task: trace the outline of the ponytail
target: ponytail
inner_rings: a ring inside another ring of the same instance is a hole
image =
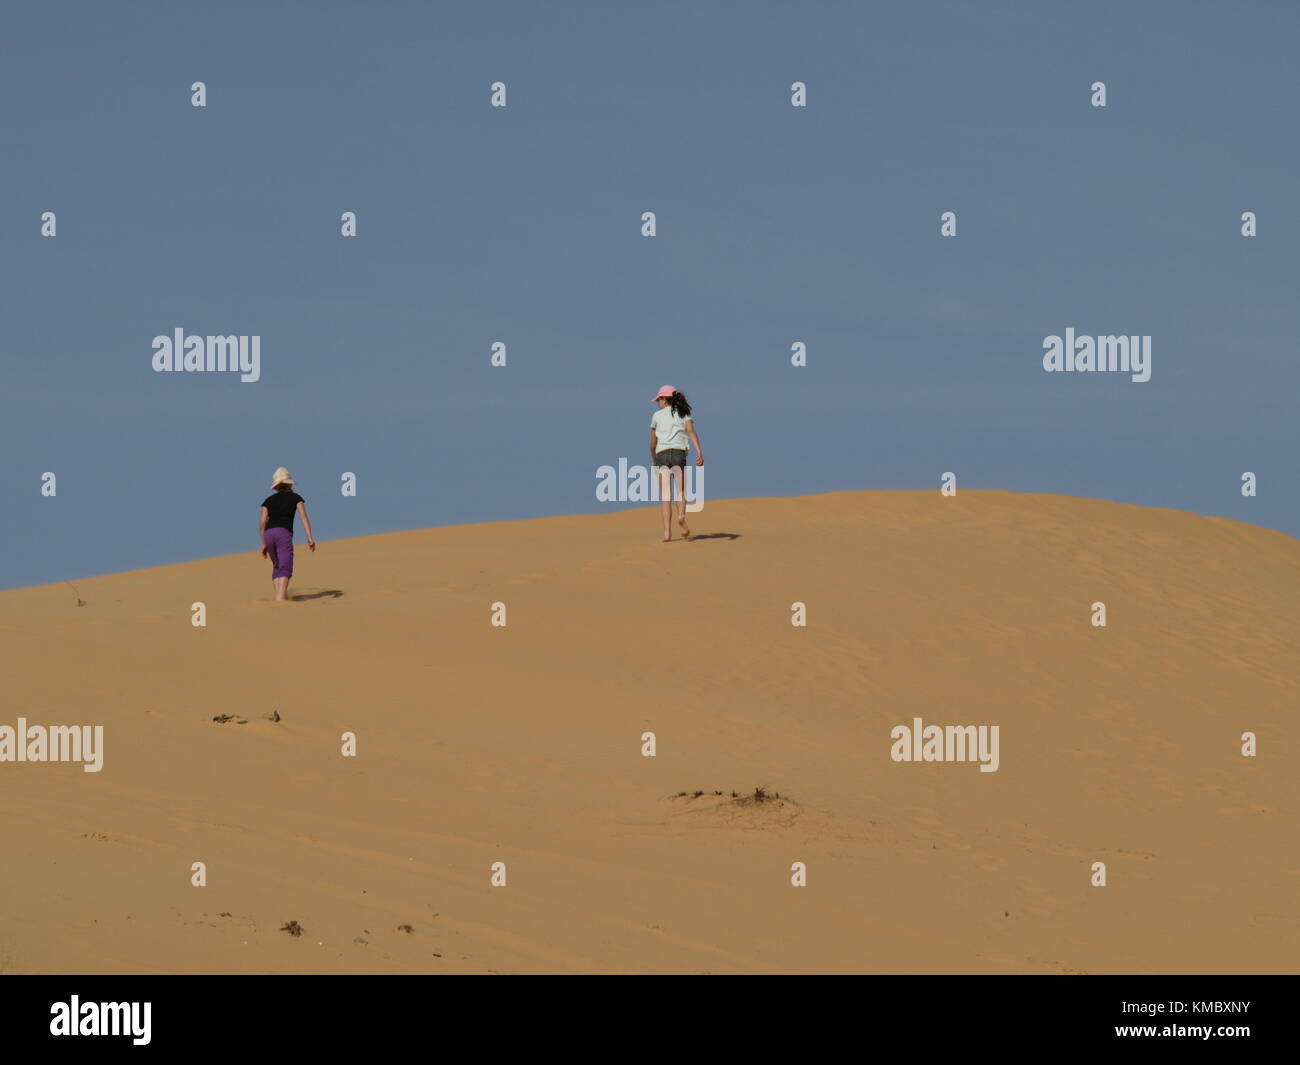
[[[691,405],[689,404],[685,395],[679,391],[675,391],[670,399],[670,405],[674,412],[684,419],[691,416]]]

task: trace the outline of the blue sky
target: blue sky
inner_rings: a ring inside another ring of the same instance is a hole
[[[1294,209],[1297,8],[1289,4],[696,3],[7,4],[0,16],[0,280],[4,309],[0,399],[1,588],[255,550],[257,509],[278,464],[294,471],[321,540],[454,523],[597,511],[596,468],[645,456],[653,392],[670,382],[695,404],[712,498],[879,488],[935,489],[948,469],[962,488],[1049,492],[1187,509],[1300,533],[1295,472],[1297,218]],[[262,378],[152,372],[152,338],[180,327],[190,333],[261,335]],[[1072,326],[1079,334],[1151,334],[1153,378],[1043,372],[1042,339]],[[939,237],[940,213],[957,212],[958,236]],[[342,212],[357,212],[359,237],[339,236]],[[808,107],[790,107],[791,82],[808,84]],[[508,344],[508,367],[489,366],[492,342]],[[1244,470],[1259,475],[1258,498],[1240,496]],[[506,82],[508,107],[489,107],[492,82]],[[1107,83],[1108,107],[1089,106],[1091,83]],[[808,367],[790,367],[792,342],[808,344]],[[1239,235],[1245,210],[1257,212],[1260,236]],[[358,474],[357,498],[339,495],[342,472]],[[58,236],[40,236],[41,212],[57,213]],[[640,236],[641,212],[656,212],[658,236]],[[192,82],[206,82],[207,108],[190,106]],[[58,474],[58,496],[39,495],[43,472]]]

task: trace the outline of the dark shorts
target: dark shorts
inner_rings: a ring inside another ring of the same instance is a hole
[[[657,468],[686,468],[687,451],[683,449],[667,449],[656,453],[655,462]]]

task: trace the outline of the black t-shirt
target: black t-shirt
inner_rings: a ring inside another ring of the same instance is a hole
[[[266,528],[284,528],[292,532],[294,515],[298,504],[305,501],[294,491],[275,491],[262,504],[267,510],[269,515]]]

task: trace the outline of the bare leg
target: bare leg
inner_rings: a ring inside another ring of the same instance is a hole
[[[290,578],[286,577],[273,578],[273,583],[276,593],[275,597],[276,601],[285,601],[288,599],[287,592]]]
[[[669,542],[671,538],[670,526],[672,505],[671,492],[671,477],[670,472],[666,467],[661,467],[657,470],[659,478],[659,488],[661,504],[661,512],[663,528],[663,542]]]
[[[673,471],[678,493],[677,504],[677,520],[685,539],[690,537],[690,531],[685,518],[686,495],[685,490],[685,470],[677,466]]]

